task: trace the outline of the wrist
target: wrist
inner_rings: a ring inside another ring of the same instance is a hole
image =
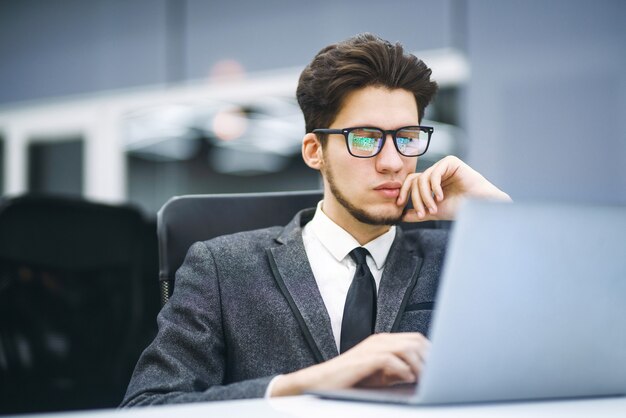
[[[301,375],[301,371],[297,371],[292,373],[282,375],[276,378],[270,393],[269,397],[290,396],[294,396],[299,395],[303,393],[305,389]]]
[[[269,396],[273,397],[284,396],[293,396],[300,395],[307,390],[329,388],[333,385],[339,387],[333,380],[333,376],[337,376],[338,372],[334,359],[326,362],[314,365],[288,374],[282,375],[276,380]]]

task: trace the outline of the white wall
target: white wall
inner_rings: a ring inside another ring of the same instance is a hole
[[[519,199],[529,198],[626,203],[626,128],[623,121],[626,111],[626,2],[605,0],[591,2],[576,0],[530,0],[521,2],[481,0],[469,2],[468,16],[467,52],[472,71],[465,104],[468,134],[471,141],[469,158],[470,162]]]

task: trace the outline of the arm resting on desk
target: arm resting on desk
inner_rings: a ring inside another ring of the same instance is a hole
[[[124,400],[122,407],[143,406],[165,404],[186,403],[234,399],[257,398],[262,398],[265,394],[266,389],[273,376],[234,383],[226,385],[213,386],[202,392],[170,392],[166,393],[150,392],[143,392],[136,396]]]

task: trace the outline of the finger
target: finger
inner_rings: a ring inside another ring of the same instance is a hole
[[[444,187],[443,184],[454,178],[457,174],[459,170],[466,165],[459,159],[455,157],[451,156],[447,156],[441,160],[431,167],[436,174],[439,178],[438,183]]]
[[[422,369],[423,363],[423,358],[421,353],[425,351],[430,342],[421,334],[412,332],[414,333],[397,333],[377,334],[369,339],[369,346],[378,351],[384,356],[391,355],[400,359],[409,366],[413,375],[417,377]],[[385,361],[391,361],[394,359],[385,358]]]
[[[418,184],[421,198],[428,210],[430,214],[437,214],[437,206],[434,200],[430,183],[430,173],[428,170],[421,176],[420,176]]]
[[[405,346],[395,353],[397,355],[401,358],[408,364],[409,364],[413,372],[416,376],[420,375],[430,348],[430,344],[428,340],[422,336],[419,338],[415,338],[413,337],[405,341]]]
[[[419,377],[423,368],[423,363],[424,361],[420,354],[418,347],[412,347],[409,349],[405,349],[395,354],[400,358],[410,367],[411,371],[415,377]]]
[[[427,213],[421,197],[419,187],[419,183],[421,175],[412,182],[411,187],[411,197],[414,209],[416,210],[419,220],[421,220],[425,217]]]
[[[430,183],[431,189],[434,195],[434,197],[439,203],[444,199],[444,195],[441,183],[442,179],[441,172],[438,170],[434,170],[430,175]]]
[[[415,382],[417,378],[411,370],[410,366],[403,361],[398,357],[390,353],[380,354],[376,359],[376,367],[374,368],[359,381],[358,381],[355,386],[377,387],[386,386],[398,383],[406,383]]]
[[[405,205],[408,201],[408,196],[410,192],[412,183],[413,183],[415,178],[420,175],[417,173],[412,173],[407,176],[404,181],[402,185],[398,199],[396,203],[399,205]]]
[[[401,220],[401,222],[406,222],[410,223],[417,222],[421,222],[428,221],[433,219],[430,215],[426,214],[425,216],[420,217],[418,214],[417,210],[413,209],[406,209],[403,214]]]
[[[418,353],[421,359],[423,365],[424,364],[428,361],[428,358],[430,354],[431,347],[431,343],[429,340],[425,339],[425,340],[420,347],[420,349]]]
[[[421,333],[417,332],[399,332],[401,333],[397,333],[389,334],[395,337],[396,336],[405,340],[410,341],[417,343],[426,344],[424,343],[430,344],[430,340],[425,336]]]
[[[407,338],[411,345],[411,349],[415,350],[415,354],[419,357],[422,364],[426,361],[430,351],[431,346],[431,342],[426,337],[419,333],[411,333]]]
[[[382,373],[382,384],[385,386],[403,382],[409,383],[416,381],[417,377],[410,364],[409,364],[400,357],[389,353],[385,358],[382,364],[383,366],[380,370]]]

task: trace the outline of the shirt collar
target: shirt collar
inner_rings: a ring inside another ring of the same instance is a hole
[[[339,263],[355,248],[361,246],[355,238],[329,218],[322,210],[322,205],[323,201],[320,201],[317,206],[315,214],[313,218],[307,225],[316,237]],[[382,269],[385,264],[387,256],[395,238],[396,227],[392,226],[387,232],[362,246],[367,249],[372,257],[378,269]]]

